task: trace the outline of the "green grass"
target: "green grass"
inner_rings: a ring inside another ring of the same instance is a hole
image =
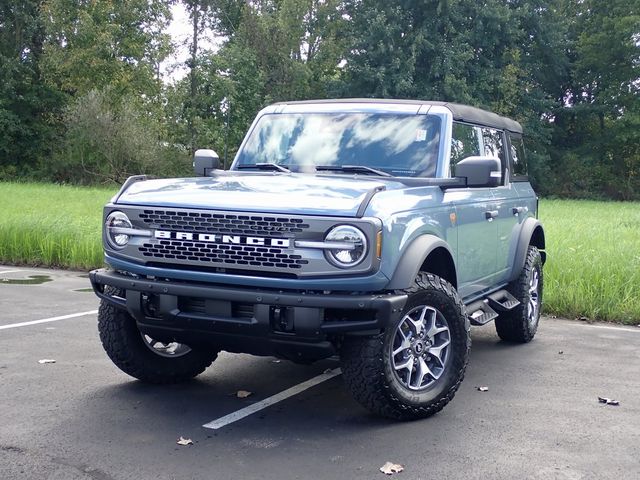
[[[543,200],[540,206],[540,216],[546,229],[548,259],[545,269],[545,313],[573,318],[583,316],[591,320],[615,321],[631,324],[640,323],[640,203],[595,202],[589,201]],[[115,189],[91,188],[36,184],[0,183],[0,262],[5,263],[87,269],[102,266],[101,233],[101,214],[103,206],[115,192]]]
[[[640,323],[640,203],[552,200],[541,201],[540,216],[545,228],[548,260],[545,266],[545,313],[572,318],[584,316],[591,320],[614,321],[631,324]]]
[[[80,269],[88,269],[103,265],[101,243],[101,214],[103,205],[113,196],[117,189],[92,188],[39,184],[0,183],[0,262],[21,265],[50,266]]]

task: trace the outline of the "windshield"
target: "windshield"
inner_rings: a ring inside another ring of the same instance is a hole
[[[260,118],[239,155],[236,167],[266,163],[276,164],[295,172],[315,172],[317,166],[365,166],[396,176],[435,177],[439,147],[441,118],[431,115],[385,114],[359,113],[316,113],[310,114],[268,114]]]

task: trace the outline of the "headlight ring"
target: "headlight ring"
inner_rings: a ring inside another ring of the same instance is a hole
[[[105,228],[106,238],[109,246],[115,249],[122,249],[128,244],[131,237],[126,231],[132,229],[132,224],[127,215],[120,211],[113,211],[107,217],[105,223]]]
[[[351,244],[354,247],[347,249],[325,249],[325,256],[331,264],[340,268],[351,268],[361,263],[366,258],[368,247],[367,236],[359,229],[350,225],[339,225],[332,228],[326,236],[324,241],[327,243],[335,242]]]

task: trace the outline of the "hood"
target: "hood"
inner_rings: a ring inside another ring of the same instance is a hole
[[[354,217],[361,215],[376,191],[403,188],[399,182],[373,177],[356,176],[266,173],[225,172],[214,177],[153,180],[142,181],[134,183],[121,194],[115,203],[122,204],[241,211]]]

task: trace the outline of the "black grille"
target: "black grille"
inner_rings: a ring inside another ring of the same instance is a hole
[[[155,210],[144,210],[138,217],[150,228],[211,233],[268,236],[273,236],[293,238],[297,234],[310,227],[302,219],[276,216],[248,215],[225,214],[221,213],[191,212],[153,209]]]
[[[281,248],[240,245],[216,244],[178,240],[160,240],[157,244],[145,243],[138,250],[146,257],[165,259],[173,259],[200,262],[204,264],[211,263],[241,266],[255,266],[291,269],[299,269],[309,262],[298,255],[285,253],[285,249]]]

